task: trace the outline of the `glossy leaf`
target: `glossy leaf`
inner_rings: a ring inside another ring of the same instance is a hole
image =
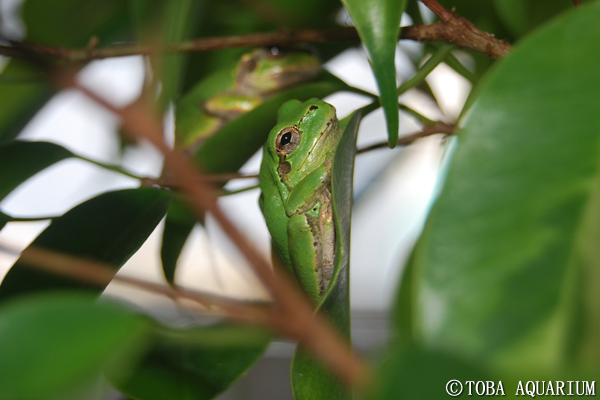
[[[524,369],[540,371],[557,370],[566,365],[599,368],[600,350],[597,345],[600,324],[597,288],[600,283],[600,254],[597,250],[600,227],[600,122],[598,89],[600,85],[593,49],[600,34],[600,3],[595,3],[563,15],[520,43],[494,70],[482,84],[464,121],[457,148],[448,170],[446,182],[428,220],[410,266],[410,296],[401,296],[401,308],[410,305],[412,338],[430,348],[440,348],[495,368]]]
[[[150,326],[149,320],[111,304],[103,303],[95,304],[95,296],[76,294],[55,293],[25,297],[1,305],[0,310],[0,392],[2,399],[26,399],[30,400],[64,398],[74,390],[81,390],[94,383],[103,367],[117,359],[121,372],[131,367],[132,358],[137,352],[132,350],[140,347]]]
[[[165,214],[170,197],[170,193],[160,190],[146,188],[122,190],[102,194],[77,206],[61,217],[54,219],[49,227],[34,240],[31,246],[38,247],[107,263],[115,267],[115,271],[127,261],[141,246]],[[37,270],[18,259],[4,279],[0,288],[0,300],[28,292],[64,289],[79,289],[100,293],[103,288]]]
[[[352,205],[352,189],[354,162],[356,150],[356,141],[361,115],[359,111],[341,123],[347,123],[343,136],[337,149],[332,168],[332,194],[336,232],[336,254],[334,272],[330,285],[320,305],[319,309],[349,342],[350,340],[349,268],[350,238],[350,224]],[[352,393],[330,371],[325,368],[311,355],[301,349],[297,349],[292,362],[291,375],[294,398],[298,400],[318,398],[337,399],[352,399]]]
[[[44,169],[60,161],[75,156],[72,152],[59,145],[47,142],[32,142],[16,141],[0,146],[0,200],[22,183]]]
[[[212,399],[222,392],[238,378],[261,356],[270,340],[269,336],[256,328],[236,326],[217,325],[208,327],[182,331],[170,331],[158,338],[156,345],[130,377],[121,379],[109,376],[115,385],[124,393],[131,397],[142,400],[197,400]]]
[[[380,94],[380,101],[385,113],[390,147],[395,147],[398,141],[399,119],[397,104],[395,58],[396,46],[400,29],[400,20],[406,6],[406,0],[342,0],[353,20],[362,42],[366,49],[378,86]]]

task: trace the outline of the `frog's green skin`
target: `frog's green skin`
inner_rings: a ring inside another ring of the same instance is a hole
[[[331,198],[331,168],[334,155],[341,136],[341,131],[334,107],[320,99],[312,99],[304,103],[294,100],[286,102],[280,109],[278,115],[278,124],[272,129],[264,146],[263,155],[259,176],[261,192],[259,204],[263,213],[275,247],[286,265],[299,282],[312,301],[317,303],[329,285],[333,272],[335,249],[335,234]]]
[[[285,50],[274,47],[269,48],[260,48],[243,55],[233,73],[233,78],[229,87],[222,92],[201,101],[186,99],[180,103],[177,117],[176,137],[181,145],[193,151],[206,139],[219,129],[223,125],[240,114],[250,111],[262,103],[265,98],[277,92],[292,86],[315,79],[319,73],[320,65],[318,59],[311,53],[301,50]]]

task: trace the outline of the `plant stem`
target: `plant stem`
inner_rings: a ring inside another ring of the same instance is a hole
[[[424,125],[430,126],[435,124],[437,122],[428,118],[416,111],[403,104],[399,104],[399,109],[403,111],[411,116],[416,119]]]
[[[140,180],[145,179],[132,173],[117,165],[107,164],[90,159],[80,155],[75,155],[75,158],[79,159],[100,167],[104,169],[124,175],[135,179]]]
[[[397,92],[398,96],[399,96],[420,83],[424,81],[424,80],[432,70],[440,64],[450,53],[455,46],[449,45],[445,45],[438,50],[435,54],[433,54],[417,72],[417,73],[398,87]]]

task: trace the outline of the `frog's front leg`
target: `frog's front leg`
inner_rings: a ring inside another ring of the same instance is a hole
[[[290,194],[285,206],[286,215],[291,216],[295,214],[308,212],[312,207],[316,206],[319,198],[330,184],[330,162],[326,162],[314,170],[294,187]]]
[[[317,304],[319,301],[321,292],[320,279],[318,271],[319,267],[317,257],[317,250],[318,240],[314,235],[306,214],[295,214],[290,217],[287,226],[287,230],[289,242],[289,253],[293,270],[302,287],[307,294],[310,300]]]

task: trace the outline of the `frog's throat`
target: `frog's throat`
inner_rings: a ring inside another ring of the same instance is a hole
[[[326,129],[322,131],[318,139],[314,142],[312,146],[309,150],[308,154],[311,154],[317,146],[323,139],[327,137],[329,133],[332,129],[334,124],[334,118],[332,118],[328,121]],[[309,158],[307,156],[300,165],[298,169],[298,170],[302,170],[302,169]]]

